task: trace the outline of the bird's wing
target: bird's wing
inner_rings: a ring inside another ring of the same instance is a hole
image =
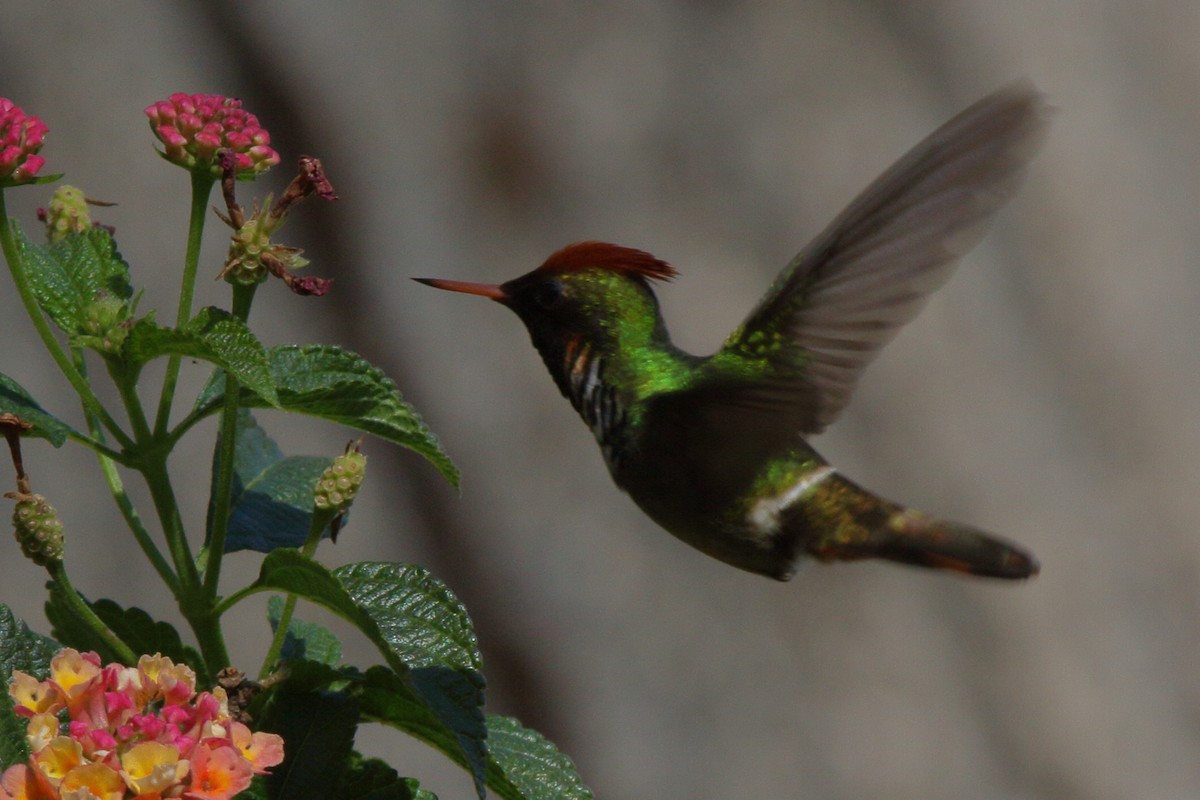
[[[1025,81],[998,90],[966,109],[921,142],[869,186],[782,271],[761,302],[714,357],[714,365],[743,366],[724,373],[746,372],[746,379],[726,383],[719,393],[725,401],[782,413],[780,420],[794,431],[817,433],[834,420],[845,406],[862,370],[949,276],[956,261],[977,243],[993,215],[1017,189],[1024,169],[1042,141],[1050,114],[1042,94]]]

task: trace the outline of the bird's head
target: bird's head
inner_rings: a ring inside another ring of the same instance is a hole
[[[526,325],[535,346],[550,363],[560,364],[559,355],[573,343],[583,343],[602,352],[641,340],[647,341],[663,332],[657,301],[650,287],[651,280],[670,280],[677,272],[665,262],[641,250],[600,242],[589,241],[569,245],[554,253],[538,269],[502,284],[484,284],[435,279],[416,279],[421,283],[442,289],[486,297],[511,308]]]

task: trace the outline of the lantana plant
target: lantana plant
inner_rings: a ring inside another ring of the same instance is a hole
[[[60,403],[38,402],[11,375],[26,360],[7,347],[0,356],[0,429],[11,457],[14,491],[8,492],[17,544],[0,558],[8,572],[22,563],[48,571],[47,636],[0,608],[0,800],[119,800],[123,798],[434,798],[433,794],[383,760],[364,758],[353,749],[356,730],[364,722],[383,723],[422,740],[468,770],[478,794],[520,799],[591,797],[567,756],[513,718],[484,714],[482,660],[468,614],[446,586],[419,565],[367,561],[329,569],[314,558],[320,542],[338,535],[367,472],[365,450],[375,440],[412,449],[456,487],[459,475],[438,441],[384,373],[353,352],[321,344],[263,346],[247,324],[256,290],[273,276],[299,298],[323,296],[333,288],[329,280],[295,273],[307,264],[298,250],[275,240],[292,206],[308,197],[337,198],[318,158],[300,157],[296,176],[278,196],[242,208],[236,189],[281,163],[267,130],[236,100],[217,95],[176,94],[145,109],[160,156],[190,176],[191,208],[173,325],[146,309],[110,227],[91,221],[93,202],[81,189],[60,185],[39,215],[41,235],[30,235],[6,213],[4,192],[61,178],[42,174],[47,125],[0,97],[0,243],[16,295],[66,384]],[[81,594],[69,577],[74,542],[88,533],[64,527],[53,504],[70,500],[25,472],[21,449],[41,443],[90,449],[136,549],[173,594],[185,632],[141,609]],[[202,419],[218,416],[207,518],[199,523],[183,518],[167,462],[172,450]],[[298,413],[366,435],[335,457],[285,456],[254,416],[255,409]],[[229,306],[192,308],[210,199],[218,186],[225,211],[216,214],[232,230],[229,247],[210,271],[230,284]],[[222,619],[248,596],[270,592],[261,666],[230,664]],[[301,601],[321,606],[346,620],[380,652],[374,665],[343,664],[340,642],[330,630],[298,618]],[[221,586],[222,558],[235,550],[262,553],[258,578],[238,589]],[[210,365],[208,383],[181,410],[179,377],[185,362]],[[142,481],[152,502],[148,515],[136,506],[124,482]],[[101,401],[93,382],[102,373],[114,386],[119,404]],[[143,381],[143,367],[159,358],[167,360],[161,381]],[[63,399],[74,396],[79,406],[77,423],[62,415]]]

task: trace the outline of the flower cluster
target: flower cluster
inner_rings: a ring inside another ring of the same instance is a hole
[[[0,188],[31,182],[46,160],[37,154],[42,146],[48,128],[39,118],[27,116],[23,110],[7,99],[0,97]]]
[[[169,161],[194,171],[207,171],[215,178],[222,177],[217,161],[217,151],[227,150],[235,154],[238,178],[245,179],[253,178],[279,162],[279,154],[269,146],[271,136],[259,124],[257,117],[241,109],[241,101],[217,95],[175,93],[165,101],[159,101],[144,109],[154,133],[165,147],[161,154]]]
[[[135,668],[114,663],[102,667],[98,655],[69,649],[61,650],[50,663],[50,679],[42,681],[16,670],[9,688],[16,713],[29,720],[26,737],[32,754],[28,763],[11,766],[0,778],[0,800],[61,800],[67,798],[94,798],[101,800],[184,798],[195,800],[228,800],[249,786],[253,774],[264,772],[283,761],[282,740],[276,734],[255,733],[230,717],[223,688],[196,694],[193,670],[162,656],[142,656]],[[70,721],[62,726],[58,714],[65,709]]]

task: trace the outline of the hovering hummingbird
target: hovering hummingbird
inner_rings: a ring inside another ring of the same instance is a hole
[[[1038,562],[1021,548],[969,526],[939,519],[877,496],[841,475],[802,438],[820,432],[841,414],[863,369],[948,278],[956,261],[982,237],[987,222],[1014,192],[1047,127],[1048,111],[1042,95],[1028,83],[1016,83],[985,97],[938,129],[878,178],[784,268],[757,307],[713,355],[697,358],[672,345],[651,284],[677,275],[668,263],[637,249],[591,241],[564,246],[533,271],[500,285],[417,278],[436,288],[487,297],[513,310],[523,322],[559,389],[591,428],[615,483],[652,519],[681,540],[732,566],[787,581],[805,556],[821,561],[879,558],[991,577],[1021,579],[1038,573]]]

